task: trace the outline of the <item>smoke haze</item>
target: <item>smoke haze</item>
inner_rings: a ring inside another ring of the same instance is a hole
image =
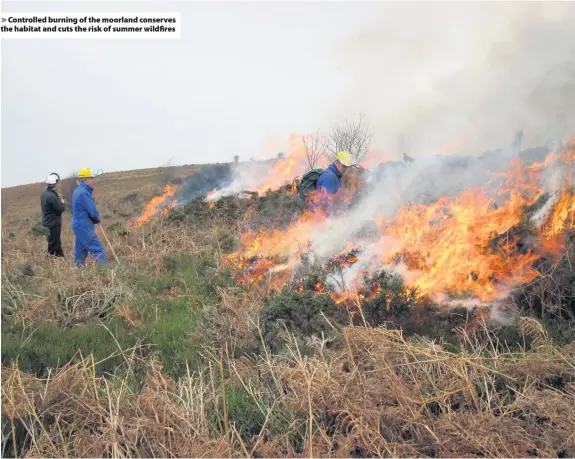
[[[355,35],[340,43],[334,57],[340,72],[347,78],[347,85],[343,86],[344,97],[338,99],[327,115],[363,112],[371,122],[378,149],[396,150],[398,135],[404,134],[407,151],[413,156],[443,153],[478,153],[510,144],[517,130],[524,129],[523,146],[537,146],[572,133],[575,127],[575,5],[569,2],[414,3],[407,2],[402,4],[388,3],[379,5],[379,13]]]

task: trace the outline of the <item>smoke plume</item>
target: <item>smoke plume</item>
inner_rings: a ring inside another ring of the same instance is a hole
[[[551,140],[569,135],[575,124],[575,4],[568,2],[530,2],[436,3],[381,3],[372,24],[364,24],[357,34],[338,44],[334,54],[340,76],[349,82],[343,96],[329,112],[347,116],[351,112],[363,112],[370,121],[377,148],[396,152],[398,136],[403,135],[408,154],[416,158],[426,155],[445,154],[473,154],[507,145],[519,128],[523,130],[523,148],[546,144]]]
[[[202,167],[195,173],[186,179],[185,183],[178,189],[175,195],[176,205],[178,206],[185,205],[189,202],[217,188],[224,188],[232,182],[232,170],[229,165],[207,165]]]

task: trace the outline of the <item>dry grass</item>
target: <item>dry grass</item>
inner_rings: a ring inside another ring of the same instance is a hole
[[[224,348],[212,354],[211,363],[203,374],[190,374],[176,382],[165,376],[155,362],[138,359],[134,351],[124,353],[129,371],[125,376],[108,379],[94,376],[94,362],[87,358],[61,369],[46,380],[35,379],[12,368],[5,371],[2,384],[3,411],[12,422],[19,418],[32,438],[26,457],[54,456],[97,457],[250,457],[256,452],[268,456],[348,457],[352,455],[390,457],[485,457],[572,456],[575,451],[575,358],[572,347],[561,350],[546,346],[522,355],[488,353],[472,346],[463,354],[453,354],[430,342],[411,343],[404,340],[400,332],[347,326],[343,331],[346,345],[342,351],[325,350],[321,342],[315,344],[318,351],[313,358],[303,357],[295,344],[290,345],[291,359],[263,355],[255,360],[231,359]],[[246,442],[238,433],[239,427],[226,418],[225,402],[226,392],[220,389],[225,366],[226,381],[247,390],[265,417],[260,433]],[[295,423],[281,433],[268,430],[275,412],[284,410],[307,414],[303,447],[298,453],[289,449],[288,436],[301,431]],[[136,391],[130,381],[130,375],[137,371],[146,374]],[[214,414],[220,418],[223,428],[218,429]]]
[[[65,366],[38,377],[20,371],[15,360],[2,371],[3,449],[19,457],[252,457],[256,456],[325,457],[529,457],[575,457],[575,346],[554,347],[545,329],[534,319],[520,318],[519,329],[533,341],[532,351],[504,354],[482,322],[473,325],[485,338],[464,334],[465,350],[455,354],[426,339],[406,340],[398,330],[345,326],[339,333],[342,345],[332,345],[318,336],[305,343],[314,353],[304,353],[294,336],[280,357],[261,345],[259,354],[245,351],[261,333],[256,318],[272,287],[267,279],[246,290],[234,285],[214,287],[217,311],[204,303],[205,298],[192,292],[183,273],[175,272],[171,284],[154,296],[142,296],[141,284],[167,276],[170,257],[186,255],[214,259],[216,266],[209,273],[224,271],[224,251],[217,241],[222,222],[207,227],[200,222],[189,225],[171,225],[161,216],[141,229],[129,224],[139,207],[159,190],[156,170],[102,175],[97,179],[96,198],[104,220],[103,227],[121,262],[103,268],[91,265],[80,271],[72,267],[73,237],[66,214],[63,235],[66,260],[47,259],[45,240],[27,234],[38,218],[41,184],[2,190],[2,313],[11,321],[31,326],[50,321],[63,327],[80,326],[100,316],[119,317],[130,331],[142,329],[147,319],[134,300],[139,298],[145,307],[158,308],[156,303],[185,301],[189,311],[202,311],[201,327],[185,341],[186,345],[203,341],[204,367],[189,369],[180,379],[170,378],[155,354],[146,352],[142,343],[128,350],[119,346],[114,356],[123,360],[113,375],[99,375],[93,355],[79,355]],[[231,232],[248,226],[244,220],[227,227]],[[111,229],[116,223],[129,234]]]

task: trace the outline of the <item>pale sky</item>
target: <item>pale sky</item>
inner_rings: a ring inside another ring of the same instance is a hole
[[[180,12],[182,21],[181,40],[2,40],[2,186],[40,181],[52,171],[67,174],[84,166],[109,171],[160,166],[173,156],[176,164],[230,161],[236,153],[243,158],[273,154],[265,150],[270,137],[285,138],[292,132],[315,130],[321,122],[322,107],[338,89],[339,77],[330,62],[335,40],[349,32],[369,11],[370,4],[356,6],[351,3],[167,2],[24,2],[3,2],[3,11],[57,11]]]
[[[499,147],[512,139],[517,129],[524,128],[524,143],[538,144],[550,137],[575,131],[575,3],[498,2],[472,3],[249,2],[135,1],[93,2],[75,1],[54,2],[2,1],[2,12],[180,12],[182,21],[180,40],[3,40],[1,63],[2,90],[1,109],[2,187],[41,181],[53,170],[64,176],[85,166],[107,172],[160,166],[173,156],[175,164],[186,164],[230,161],[236,153],[243,159],[268,157],[287,147],[281,143],[271,151],[267,146],[271,137],[286,141],[290,133],[303,133],[325,128],[339,117],[362,112],[371,120],[378,148],[392,148],[399,133],[405,134],[412,156],[436,152],[446,142],[470,151]]]

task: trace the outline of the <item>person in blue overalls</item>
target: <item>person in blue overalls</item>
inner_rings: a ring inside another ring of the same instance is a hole
[[[100,223],[100,215],[96,206],[92,195],[94,183],[94,176],[89,168],[85,168],[80,171],[78,175],[78,186],[73,193],[72,200],[72,228],[75,235],[75,244],[74,257],[76,266],[83,266],[89,253],[91,254],[97,263],[106,264],[107,260],[104,248],[96,234],[95,225]]]
[[[331,214],[336,206],[336,202],[334,197],[342,186],[342,177],[353,163],[353,156],[347,151],[342,151],[337,154],[335,161],[318,177],[315,188],[317,192],[311,203],[311,209],[316,210],[320,208],[329,214]]]

